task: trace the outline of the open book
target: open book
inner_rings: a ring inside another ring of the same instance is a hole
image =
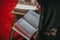
[[[19,0],[17,5],[16,6],[14,10],[18,12],[22,12],[20,11],[22,10],[26,12],[28,10],[36,10],[36,5],[37,4],[33,3],[32,2],[36,1],[34,0],[31,2],[30,1],[32,0]]]
[[[40,15],[33,11],[28,11],[23,18],[20,18],[14,25],[13,30],[14,30],[24,37],[29,40],[38,29],[39,21]]]
[[[27,5],[21,4],[17,4],[15,8],[15,9],[19,9],[28,10],[36,10],[36,6],[32,5]]]
[[[18,2],[12,13],[13,14],[24,15],[27,11],[32,10],[36,10],[37,7],[35,3],[35,0],[18,0]]]

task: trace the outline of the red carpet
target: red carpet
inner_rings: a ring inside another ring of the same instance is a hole
[[[11,12],[14,8],[17,3],[17,0],[0,0],[0,40],[9,40],[10,33],[11,29],[12,22],[14,17],[15,16],[11,14]],[[22,38],[18,39],[21,40],[21,39]]]

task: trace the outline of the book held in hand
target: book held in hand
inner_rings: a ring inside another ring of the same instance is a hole
[[[39,21],[40,15],[33,11],[28,11],[23,18],[21,18],[14,24],[13,29],[14,30],[20,34],[22,36],[28,40],[31,38],[38,29]]]

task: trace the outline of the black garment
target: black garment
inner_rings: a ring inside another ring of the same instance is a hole
[[[38,0],[39,4],[41,5],[41,10],[43,11],[41,13],[40,23],[39,23],[39,35],[38,35],[39,37],[37,38],[38,40],[47,40],[47,37],[42,33],[49,30],[49,29],[53,27],[60,27],[60,0]],[[60,31],[58,30],[58,32],[57,31],[56,38],[54,40],[60,40],[60,36],[57,35],[57,34],[59,34],[60,35]],[[52,38],[51,40],[53,40]],[[58,26],[59,25],[59,26]],[[58,28],[57,28],[58,29]],[[60,29],[60,28],[59,28]]]

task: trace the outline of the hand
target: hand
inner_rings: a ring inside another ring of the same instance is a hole
[[[36,10],[39,14],[41,11],[40,5],[37,5],[37,8]]]
[[[38,3],[37,0],[35,3],[37,7],[36,9],[37,13],[40,13],[41,11],[41,7]]]
[[[36,32],[33,36],[34,40],[36,40],[37,36],[38,33]]]
[[[46,32],[43,33],[47,35],[49,36],[50,35],[55,36],[57,31],[57,29],[55,28],[53,28],[49,30]]]

